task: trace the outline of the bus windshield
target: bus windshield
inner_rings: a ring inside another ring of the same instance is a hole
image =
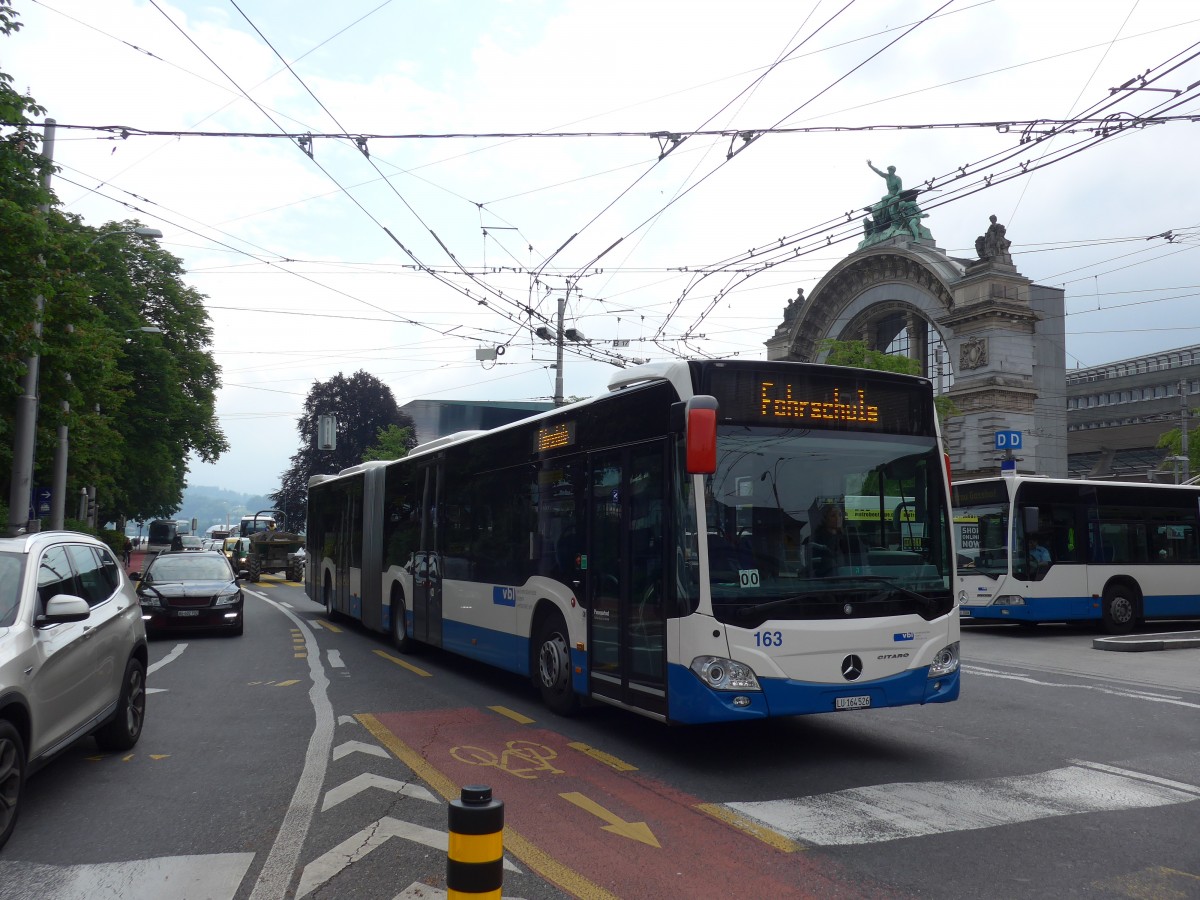
[[[705,479],[705,498],[710,586],[714,615],[726,623],[750,628],[759,619],[823,619],[919,613],[929,619],[945,614],[952,605],[949,522],[943,490],[943,461],[934,438],[925,436],[868,435],[724,425],[718,432],[718,471]]]
[[[966,506],[954,506],[954,525],[961,554],[959,566],[963,574],[977,574],[986,575],[994,579],[1008,571],[1009,524],[1009,505],[1005,502]]]

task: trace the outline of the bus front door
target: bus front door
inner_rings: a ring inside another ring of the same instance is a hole
[[[413,625],[414,637],[421,642],[437,646],[442,646],[442,567],[437,547],[437,514],[441,483],[441,466],[435,463],[423,467],[418,477],[418,487],[421,497],[421,528],[419,548],[414,554],[413,589]]]
[[[587,563],[589,610],[589,670],[591,694],[627,706],[666,715],[664,567],[666,522],[664,442],[658,441],[592,455],[589,489],[590,544]]]

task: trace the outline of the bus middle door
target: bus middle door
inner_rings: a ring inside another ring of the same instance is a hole
[[[417,481],[421,499],[421,519],[420,542],[414,555],[413,600],[413,621],[414,637],[421,642],[437,646],[442,646],[442,567],[438,547],[438,509],[441,491],[442,467],[438,461],[423,467]]]
[[[588,581],[590,692],[624,705],[666,715],[666,670],[664,581],[664,537],[667,532],[663,442],[657,441],[592,455],[589,491],[589,528]]]

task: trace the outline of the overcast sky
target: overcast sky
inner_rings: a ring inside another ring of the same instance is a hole
[[[760,358],[795,288],[809,289],[858,242],[846,214],[878,200],[886,186],[865,164],[894,165],[907,187],[934,180],[921,202],[939,247],[966,258],[994,213],[1005,226],[1021,273],[1067,291],[1067,366],[1087,366],[1200,341],[1198,123],[1164,123],[1097,140],[1084,131],[1022,146],[1023,126],[944,130],[862,130],[865,126],[1063,120],[1113,101],[1101,114],[1200,113],[1200,91],[1110,91],[1147,72],[1176,68],[1152,86],[1177,90],[1200,82],[1200,9],[1192,0],[745,2],[585,2],[216,0],[168,3],[163,0],[14,0],[25,28],[0,44],[0,65],[58,121],[56,192],[65,207],[92,225],[133,216],[164,232],[163,246],[184,260],[189,283],[206,296],[224,381],[216,409],[232,449],[216,465],[192,464],[190,483],[258,493],[273,491],[297,446],[296,418],[312,382],[363,369],[389,384],[397,399],[532,400],[554,394],[553,349],[531,334],[571,286],[566,321],[593,342],[564,365],[566,395],[598,394],[617,369],[607,360],[701,355]],[[1015,152],[1031,173],[968,194],[980,164]],[[854,130],[763,134],[755,140],[691,134],[660,160],[659,133],[819,127]],[[781,245],[796,252],[789,261],[756,270]],[[475,361],[477,348],[506,348],[495,364]],[[314,135],[310,156],[281,133]],[[126,136],[63,125],[126,127]],[[696,270],[723,266],[726,273],[697,279]]]

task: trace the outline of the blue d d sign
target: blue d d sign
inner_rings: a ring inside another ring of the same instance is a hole
[[[1019,431],[998,431],[994,433],[995,441],[995,449],[1014,450],[1022,449],[1022,433]]]

